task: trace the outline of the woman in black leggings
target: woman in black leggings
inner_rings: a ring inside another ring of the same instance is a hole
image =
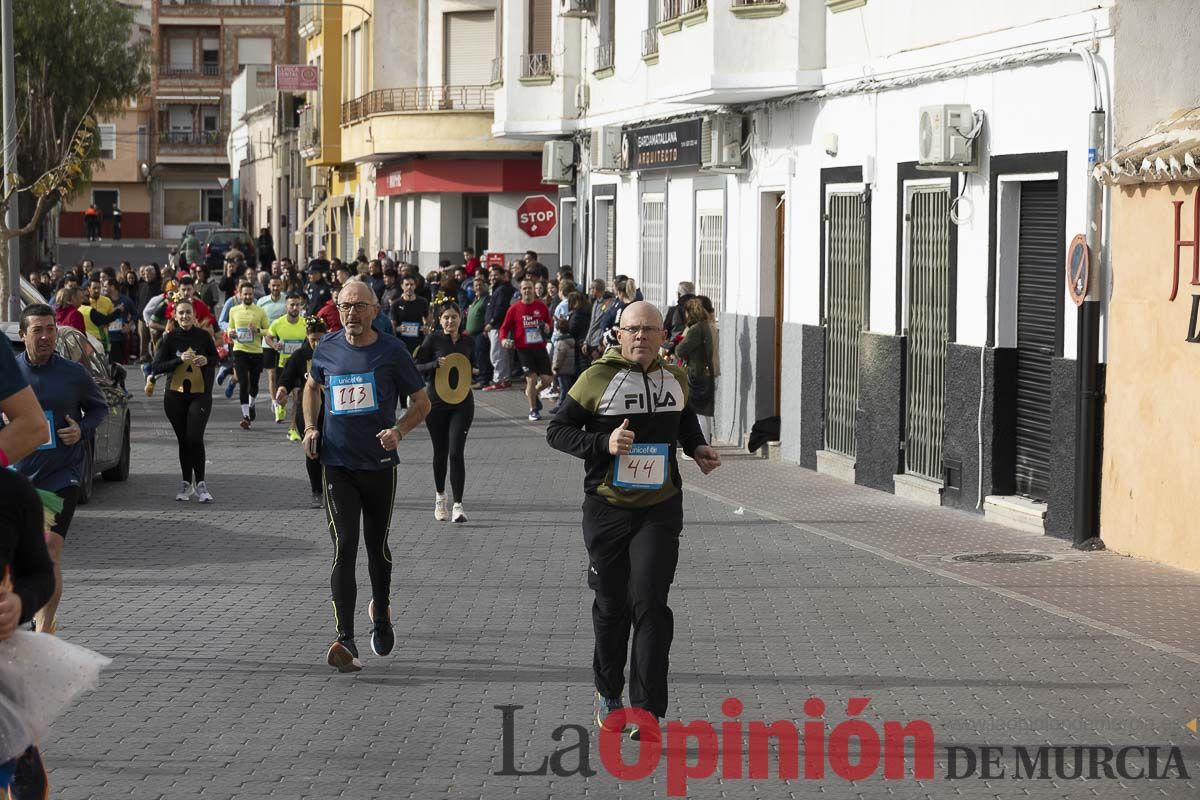
[[[434,516],[439,522],[451,518],[455,523],[467,522],[462,503],[465,480],[465,443],[474,416],[471,357],[474,349],[472,337],[461,333],[462,314],[456,303],[449,303],[440,307],[438,319],[441,329],[428,335],[416,352],[415,359],[418,369],[426,376],[432,407],[425,420],[433,445],[433,467],[436,491]],[[453,500],[452,514],[447,514],[445,491],[447,461],[449,465]]]
[[[327,331],[327,327],[324,321],[316,317],[311,317],[306,320],[306,341],[296,352],[289,356],[281,372],[277,387],[275,400],[280,406],[285,403],[288,395],[294,391],[302,389],[307,379],[314,348]],[[310,483],[311,497],[310,508],[323,508],[323,491],[321,465],[319,458],[311,458],[306,455],[306,469]],[[306,428],[301,399],[297,396],[295,404],[295,430],[300,431]],[[317,424],[319,432],[323,425],[323,413],[318,415]]]
[[[188,501],[194,494],[201,503],[211,503],[213,498],[205,483],[205,455],[204,435],[212,405],[211,393],[218,355],[211,334],[197,326],[194,307],[190,301],[181,300],[176,303],[172,329],[166,333],[155,354],[150,370],[152,375],[171,373],[168,387],[164,394],[164,409],[177,437],[182,486],[176,496],[176,501]]]

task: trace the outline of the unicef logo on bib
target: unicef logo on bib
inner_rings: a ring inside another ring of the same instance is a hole
[[[330,413],[334,415],[363,414],[378,410],[376,386],[374,373],[359,373],[344,375],[333,375],[329,376]]]

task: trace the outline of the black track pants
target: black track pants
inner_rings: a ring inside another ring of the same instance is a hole
[[[234,368],[238,383],[240,404],[248,404],[251,397],[257,397],[259,390],[259,386],[262,369],[262,354],[239,351],[233,351]]]
[[[355,570],[361,519],[363,539],[367,550],[369,574],[376,608],[388,609],[392,566],[387,540],[396,486],[396,467],[378,470],[350,470],[326,464],[323,468],[326,514],[335,551],[331,582],[336,627],[339,634],[353,636],[357,586]]]
[[[206,456],[204,436],[212,405],[212,397],[207,394],[186,394],[167,390],[164,394],[164,407],[166,415],[177,437],[179,460],[183,480],[187,482],[197,482],[205,480],[205,460]]]
[[[624,687],[624,672],[632,626],[632,652],[629,676],[629,704],[664,718],[668,702],[667,677],[673,632],[673,615],[667,603],[678,560],[680,534],[682,530],[682,493],[659,504],[643,509],[619,509],[589,494],[583,503],[583,534],[589,557],[588,584],[595,592],[592,612],[595,641],[593,668],[596,689],[605,697],[620,697]]]
[[[454,503],[462,502],[466,478],[465,455],[466,440],[474,415],[474,402],[466,402],[456,406],[435,406],[424,419],[433,444],[433,468],[436,492],[445,493],[447,466],[448,462]]]

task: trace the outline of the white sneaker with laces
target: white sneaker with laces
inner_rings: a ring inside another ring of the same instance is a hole
[[[180,489],[175,498],[176,501],[189,501],[195,492],[191,483],[183,481]]]
[[[446,521],[449,517],[447,510],[446,494],[435,494],[435,507],[434,512],[435,520],[440,521]]]
[[[457,502],[453,504],[452,511],[452,521],[455,523],[463,523],[467,521],[467,518],[462,503]]]
[[[197,497],[200,503],[211,503],[215,500],[207,488],[204,480],[196,483],[195,489]]]

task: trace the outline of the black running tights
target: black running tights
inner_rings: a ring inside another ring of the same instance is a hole
[[[466,439],[473,420],[474,408],[471,401],[454,406],[435,406],[428,414],[425,420],[433,446],[433,468],[436,491],[440,494],[445,493],[447,466],[448,461],[454,503],[462,502],[466,478],[465,457]]]
[[[324,464],[325,504],[330,533],[335,549],[331,585],[336,627],[339,635],[354,637],[354,614],[357,596],[355,569],[361,520],[363,538],[367,553],[373,600],[377,609],[389,609],[389,602],[392,562],[387,540],[396,486],[396,467],[377,470],[352,470]]]
[[[167,390],[164,394],[164,406],[166,415],[171,424],[177,438],[179,460],[183,480],[188,482],[205,480],[205,457],[204,434],[211,410],[212,400],[210,395],[197,393],[187,394]]]

